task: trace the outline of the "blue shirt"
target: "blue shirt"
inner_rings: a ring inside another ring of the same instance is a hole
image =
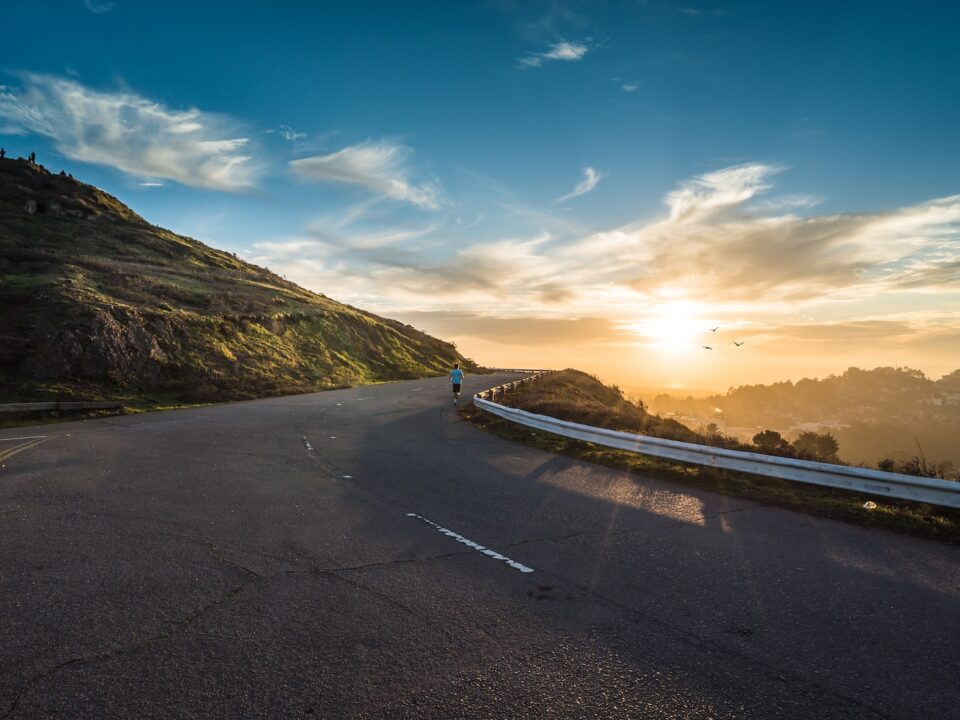
[[[464,375],[463,371],[457,368],[458,369],[454,369],[450,372],[451,384],[462,384],[463,377]]]

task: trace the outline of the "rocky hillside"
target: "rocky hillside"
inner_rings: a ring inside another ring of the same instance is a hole
[[[306,290],[266,270],[193,240],[152,225],[110,195],[61,173],[57,175],[24,160],[0,160],[0,402],[101,397],[152,400],[221,400],[300,392],[374,381],[428,376],[445,372],[453,362],[466,362],[453,346],[398,322],[373,315]]]

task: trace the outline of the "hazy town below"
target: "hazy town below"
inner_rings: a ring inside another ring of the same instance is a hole
[[[693,429],[704,428],[713,423],[721,433],[747,441],[763,429],[776,430],[790,441],[803,431],[830,432],[839,442],[839,457],[846,462],[874,465],[883,457],[898,460],[917,455],[925,456],[928,461],[960,464],[960,369],[937,380],[928,379],[922,372],[906,368],[883,367],[870,370],[851,368],[842,374],[820,379],[806,379],[762,385],[746,385],[731,389],[724,394],[685,389],[681,391],[653,388],[623,387],[629,397],[643,401],[651,412],[675,419]]]

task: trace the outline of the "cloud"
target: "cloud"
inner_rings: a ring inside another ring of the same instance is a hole
[[[22,89],[0,91],[0,117],[21,134],[32,133],[51,138],[57,150],[70,159],[113,167],[138,177],[171,179],[186,185],[219,190],[238,191],[252,188],[259,170],[252,162],[248,138],[234,137],[225,118],[195,109],[173,110],[128,91],[112,92],[95,91],[74,81],[38,74],[22,74]]]
[[[639,88],[639,84],[633,83],[627,83],[620,86],[624,92],[631,93],[635,92]]]
[[[286,125],[281,125],[276,129],[269,129],[265,131],[268,134],[279,134],[283,139],[294,143],[307,137],[307,133],[295,131],[294,129]]]
[[[745,164],[702,175],[681,184],[679,188],[667,194],[665,202],[670,209],[671,218],[677,220],[696,220],[737,205],[770,188],[767,178],[781,171],[783,168],[758,164]]]
[[[953,263],[960,261],[960,196],[947,197],[893,211],[865,214],[840,214],[803,217],[783,212],[750,212],[750,201],[770,188],[770,178],[781,169],[764,165],[741,165],[694,178],[667,195],[668,218],[601,232],[568,245],[560,254],[591,262],[594,275],[648,295],[660,288],[681,287],[689,297],[716,302],[808,302],[830,298],[851,300],[874,296],[898,287],[958,284]]]
[[[559,203],[587,193],[593,190],[603,177],[605,177],[605,173],[599,172],[592,167],[586,166],[583,170],[584,176],[583,180],[575,186],[572,192],[555,199],[553,203]]]
[[[561,60],[566,61],[577,61],[582,59],[590,48],[585,44],[562,41],[551,45],[549,51],[536,53],[530,53],[518,59],[518,67],[528,69],[541,67],[545,61]]]
[[[618,332],[609,320],[598,318],[557,318],[530,316],[516,317],[506,317],[495,315],[479,315],[467,312],[431,311],[403,313],[397,318],[418,327],[428,326],[432,332],[444,337],[455,336],[477,338],[500,344],[538,346],[598,342]]]
[[[90,12],[96,14],[104,14],[113,9],[115,3],[109,2],[99,2],[95,0],[83,0],[84,7]]]
[[[368,141],[348,147],[327,155],[310,157],[292,161],[289,165],[293,174],[302,180],[354,184],[381,195],[429,209],[437,209],[440,204],[440,188],[435,182],[428,182],[417,185],[410,181],[407,160],[412,152],[408,147],[384,141]]]

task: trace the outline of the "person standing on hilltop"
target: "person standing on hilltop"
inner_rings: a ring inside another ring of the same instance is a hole
[[[454,396],[454,405],[457,405],[461,390],[464,373],[459,367],[459,363],[455,363],[454,368],[450,371],[449,376],[451,381],[452,389]]]
[[[4,148],[0,148],[0,159],[1,159],[5,158],[6,152]]]

